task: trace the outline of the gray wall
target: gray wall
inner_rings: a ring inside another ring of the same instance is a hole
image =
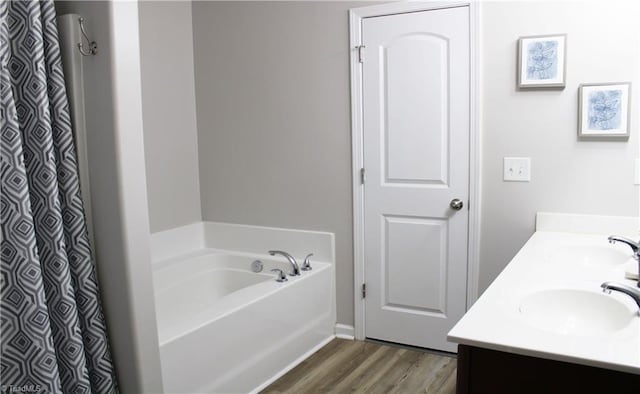
[[[145,154],[150,223],[151,231],[155,232],[185,225],[201,220],[195,97],[191,3],[187,1],[144,1],[139,3],[140,39],[140,54],[142,83]]]
[[[536,211],[632,216],[638,215],[638,187],[634,185],[634,158],[638,156],[638,118],[637,103],[631,120],[632,135],[628,142],[605,142],[577,141],[578,85],[585,83],[633,81],[632,104],[638,102],[640,29],[637,18],[640,13],[640,6],[609,1],[591,2],[557,2],[486,2],[482,9],[482,216],[479,288],[481,292],[487,287],[533,233]],[[559,91],[515,91],[517,37],[553,33],[568,33],[567,74],[566,89]],[[505,156],[531,156],[531,183],[502,182],[502,161]]]
[[[194,50],[202,201],[202,212],[204,220],[327,231],[336,234],[338,322],[351,324],[353,320],[353,287],[351,169],[351,153],[349,77],[348,9],[363,4],[343,2],[237,2],[195,2],[193,7]]]
[[[203,219],[207,220],[331,231],[336,234],[338,322],[353,324],[353,284],[348,26],[347,9],[372,4],[338,2],[195,2],[193,6],[194,55]],[[634,81],[634,97],[638,97],[638,28],[629,9],[605,2],[536,2],[484,2],[482,18],[482,209],[480,291],[484,290],[533,232],[536,211],[549,211],[617,215],[638,215],[638,187],[633,186],[632,159],[638,155],[637,113],[632,121],[634,136],[627,142],[581,142],[576,139],[577,87],[580,82]],[[565,91],[515,92],[516,41],[520,35],[569,33],[568,77]],[[502,183],[502,158],[506,156],[527,156],[532,158],[532,181],[528,183]],[[613,25],[603,15],[619,15]]]

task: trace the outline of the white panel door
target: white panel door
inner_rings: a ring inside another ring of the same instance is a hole
[[[468,7],[453,8],[367,18],[363,19],[363,85],[364,163],[367,177],[364,187],[365,253],[365,277],[367,289],[365,312],[365,335],[370,338],[454,352],[457,346],[446,341],[446,334],[466,311],[469,162],[469,83],[470,79],[469,22]],[[451,209],[450,202],[458,198],[465,206],[459,210]]]

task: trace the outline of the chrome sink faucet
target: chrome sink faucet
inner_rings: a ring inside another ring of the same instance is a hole
[[[612,282],[605,282],[601,284],[603,292],[610,293],[613,291],[617,291],[625,294],[631,297],[637,304],[639,309],[638,313],[640,316],[640,290],[624,284]]]
[[[635,242],[627,238],[618,236],[609,236],[608,239],[609,243],[613,244],[619,242],[623,243],[627,245],[632,249],[633,253],[633,257],[638,263],[638,271],[639,277],[637,283],[637,287],[640,287],[640,242]]]
[[[300,268],[297,262],[293,256],[286,252],[277,250],[271,250],[267,252],[272,256],[279,255],[283,256],[288,260],[292,267],[292,271],[288,274],[291,276],[296,276],[300,275]]]
[[[632,249],[633,253],[633,258],[638,261],[640,261],[640,244],[639,242],[635,242],[627,238],[618,236],[609,236],[608,239],[609,243],[614,244],[617,242],[619,242],[623,243],[627,245]]]

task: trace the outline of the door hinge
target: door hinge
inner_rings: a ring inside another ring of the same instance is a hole
[[[360,45],[355,48],[358,50],[358,59],[359,63],[363,63],[364,61],[363,51],[365,47],[365,45]]]
[[[361,184],[364,184],[365,182],[365,170],[366,169],[362,168],[360,170],[360,176]]]
[[[366,283],[363,283],[362,286],[361,290],[361,294],[363,299],[366,298]]]

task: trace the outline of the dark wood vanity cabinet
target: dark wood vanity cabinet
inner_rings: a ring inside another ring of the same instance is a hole
[[[640,393],[640,375],[612,370],[503,352],[459,344],[458,349],[457,380],[456,394],[502,394],[547,394],[556,393],[569,394],[573,393],[580,394],[611,394]]]

